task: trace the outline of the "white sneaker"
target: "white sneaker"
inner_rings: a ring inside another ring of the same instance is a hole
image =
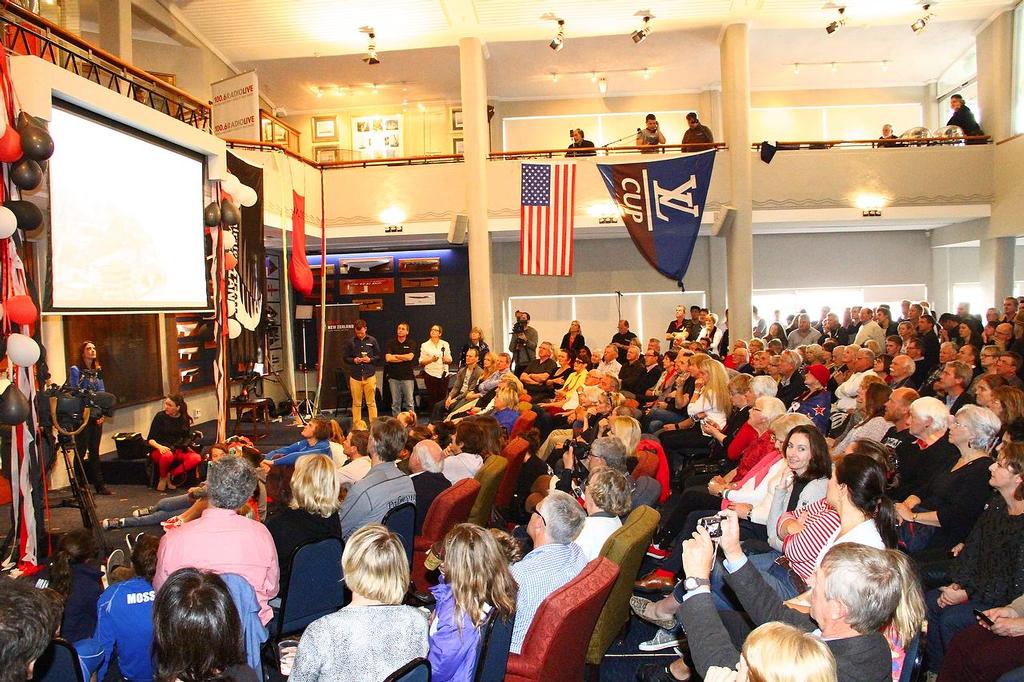
[[[642,651],[651,652],[672,648],[680,645],[686,641],[685,635],[680,631],[659,628],[656,634],[650,639],[639,644],[638,648]]]

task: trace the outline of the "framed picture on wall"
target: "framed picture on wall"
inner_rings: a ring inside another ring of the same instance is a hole
[[[352,119],[352,147],[358,158],[365,159],[397,158],[402,156],[403,151],[403,117],[400,113],[386,116],[369,116]]]
[[[450,113],[451,130],[455,132],[463,130],[463,111],[461,107],[456,108],[451,108]]]
[[[336,145],[330,146],[321,146],[315,148],[315,161],[318,163],[333,163],[341,160],[340,155],[340,147]]]
[[[452,140],[452,154],[464,154],[464,138],[456,138]]]
[[[312,119],[312,128],[313,142],[332,142],[338,140],[338,134],[335,116],[314,116]]]

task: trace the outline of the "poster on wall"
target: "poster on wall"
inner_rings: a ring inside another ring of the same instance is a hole
[[[394,158],[403,156],[403,117],[400,113],[394,115],[359,117],[352,119],[352,143],[354,152],[361,159],[371,159]]]
[[[227,158],[228,170],[245,185],[254,188],[257,194],[257,201],[252,207],[241,207],[241,222],[232,228],[234,244],[229,248],[236,259],[236,266],[226,272],[226,299],[230,330],[233,321],[237,322],[240,334],[230,340],[230,360],[234,365],[255,363],[261,358],[263,313],[266,285],[263,209],[263,168],[251,165],[229,152]]]
[[[267,341],[267,355],[266,370],[268,374],[284,370],[281,318],[281,256],[276,253],[266,255],[266,279],[265,330]]]
[[[259,107],[259,91],[256,70],[211,83],[212,106],[211,113],[214,134],[219,137],[246,140],[259,141],[261,137]]]

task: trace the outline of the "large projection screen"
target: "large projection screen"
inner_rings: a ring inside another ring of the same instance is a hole
[[[213,308],[208,285],[203,217],[204,160],[203,156],[71,105],[55,102],[50,129],[55,147],[49,170],[51,217],[49,236],[48,284],[44,301],[44,311],[64,314],[110,312],[135,313],[205,311]]]

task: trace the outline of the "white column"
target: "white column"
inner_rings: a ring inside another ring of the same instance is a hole
[[[710,236],[709,241],[709,285],[707,295],[706,304],[709,309],[717,314],[721,314],[727,308],[727,294],[728,278],[727,273],[728,263],[726,238],[722,236]]]
[[[99,20],[100,47],[128,63],[132,63],[132,0],[104,0],[97,4]]]
[[[994,141],[1004,140],[1012,135],[1012,108],[1013,88],[1012,65],[1013,43],[1013,10],[1009,10],[996,17],[976,36],[978,87],[980,116],[979,122],[986,134],[991,135]]]
[[[723,31],[720,47],[722,86],[722,113],[724,136],[723,140],[727,143],[731,169],[731,204],[736,210],[735,220],[725,236],[727,255],[727,280],[730,340],[749,339],[751,327],[752,265],[753,252],[752,233],[752,192],[749,117],[750,103],[748,29],[746,24],[731,24]]]
[[[491,253],[488,223],[487,156],[489,152],[489,134],[487,116],[487,89],[483,47],[480,38],[470,37],[459,40],[463,121],[466,202],[469,216],[468,241],[470,272],[470,301],[473,324],[480,327],[488,339],[497,339],[491,297]]]
[[[1001,302],[1004,297],[1013,295],[1015,237],[998,237],[988,239],[984,238],[980,240],[979,266],[979,277],[986,304],[1001,309]]]

